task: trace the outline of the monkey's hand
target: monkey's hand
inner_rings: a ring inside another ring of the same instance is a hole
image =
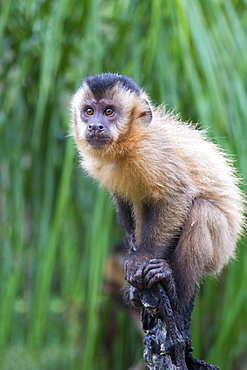
[[[128,255],[127,255],[124,266],[124,274],[126,281],[136,288],[141,291],[147,287],[146,281],[144,281],[144,277],[143,273],[144,267],[146,267],[149,263],[149,257],[145,255],[143,255],[137,252],[138,253],[132,253]]]
[[[130,284],[136,288],[141,291],[147,288],[151,288],[155,283],[161,282],[164,287],[173,307],[177,305],[178,300],[176,287],[175,282],[173,276],[173,272],[166,260],[162,259],[153,259],[149,260],[147,256],[143,256],[136,254],[130,254],[127,259],[124,266],[125,278]]]

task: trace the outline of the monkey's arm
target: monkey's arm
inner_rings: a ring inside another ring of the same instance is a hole
[[[113,199],[115,203],[118,219],[118,221],[124,233],[125,241],[130,251],[135,251],[136,249],[135,243],[134,240],[134,222],[133,220],[131,207],[129,203],[125,201],[120,197],[116,194],[113,194]]]
[[[159,209],[155,210],[154,208],[150,211],[149,220],[145,228],[145,233],[143,237],[145,241],[139,244],[138,251],[135,244],[134,227],[135,227],[133,218],[131,205],[116,194],[113,194],[113,198],[115,203],[118,219],[125,236],[125,240],[130,251],[133,252],[128,256],[131,257],[129,269],[125,266],[125,278],[133,286],[141,289],[145,286],[150,287],[156,282],[162,280],[167,291],[173,302],[177,300],[175,285],[173,282],[173,272],[165,260],[153,259],[151,258],[163,258],[168,257],[169,243],[167,244],[166,254],[164,245],[159,246],[153,239],[154,235],[153,234],[154,228],[158,226],[158,222],[162,222],[162,215],[159,214]],[[129,299],[134,306],[138,306],[135,302],[138,294],[134,287],[133,289],[127,289],[130,294]],[[136,255],[137,259],[133,260],[133,255]],[[137,269],[135,275],[133,270]],[[143,286],[143,276],[145,277]]]
[[[160,205],[152,205],[152,207],[145,206],[142,211],[139,208],[139,214],[143,213],[146,221],[141,234],[141,240],[134,253],[129,254],[126,259],[125,266],[125,277],[128,282],[135,287],[140,290],[151,287],[155,282],[163,280],[167,282],[166,289],[170,291],[174,291],[174,283],[172,288],[170,283],[173,279],[173,273],[168,263],[178,241],[178,237],[174,229],[174,225],[169,225],[169,220],[165,221],[164,208]]]

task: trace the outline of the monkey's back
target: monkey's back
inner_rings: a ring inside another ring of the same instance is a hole
[[[234,235],[240,234],[243,223],[243,196],[238,186],[239,180],[233,167],[232,162],[218,146],[206,139],[204,132],[195,128],[195,126],[181,122],[176,117],[169,114],[161,115],[159,109],[156,113],[156,118],[153,122],[154,126],[150,125],[150,129],[157,134],[157,139],[161,143],[158,145],[160,149],[159,158],[162,158],[161,168],[165,165],[165,170],[171,174],[171,186],[173,181],[172,177],[176,177],[176,171],[181,176],[191,181],[198,192],[197,196],[206,198],[218,206],[226,215],[230,226]]]

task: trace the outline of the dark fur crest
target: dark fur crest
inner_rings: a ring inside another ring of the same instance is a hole
[[[105,92],[112,89],[117,83],[122,83],[120,84],[126,88],[126,89],[134,92],[139,93],[141,90],[135,82],[130,78],[128,76],[109,73],[104,73],[102,74],[94,75],[87,77],[82,81],[82,86],[85,82],[89,87],[96,99],[100,99],[104,97]]]

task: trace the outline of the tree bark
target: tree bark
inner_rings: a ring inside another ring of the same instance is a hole
[[[189,326],[190,327],[191,314],[193,309],[193,303],[181,312],[172,308],[171,303],[161,283],[158,283],[150,289],[143,290],[141,301],[143,305],[142,318],[143,330],[147,333],[144,339],[144,350],[143,357],[148,370],[203,370],[207,369],[215,370],[219,369],[217,366],[209,364],[192,356],[193,349],[191,345]]]

